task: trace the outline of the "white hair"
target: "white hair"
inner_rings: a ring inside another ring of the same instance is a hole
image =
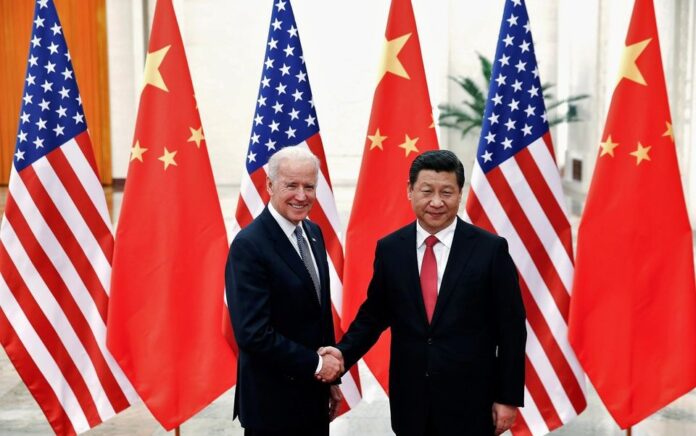
[[[286,160],[297,162],[312,162],[314,165],[317,172],[319,171],[320,161],[310,150],[304,147],[296,146],[289,146],[284,148],[272,155],[268,162],[268,176],[271,181],[275,181],[277,176],[279,167],[282,162]]]

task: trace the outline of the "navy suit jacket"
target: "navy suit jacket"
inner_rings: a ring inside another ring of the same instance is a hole
[[[427,419],[435,423],[441,434],[464,435],[491,435],[493,431],[491,408],[493,402],[514,405],[523,405],[526,330],[524,309],[521,297],[516,269],[509,255],[506,240],[458,219],[456,229],[433,315],[432,322],[428,322],[421,292],[416,250],[416,226],[413,222],[377,242],[373,276],[369,285],[367,298],[338,347],[343,353],[347,368],[352,365],[371,347],[386,328],[391,327],[391,354],[389,390],[392,426],[397,435],[425,435]]]
[[[231,245],[225,273],[227,299],[234,332],[239,347],[237,384],[235,394],[234,414],[245,428],[274,431],[290,428],[314,426],[328,421],[328,407],[329,387],[313,378],[318,362],[317,348],[335,343],[330,297],[329,272],[324,242],[320,228],[306,219],[302,224],[309,240],[318,269],[321,286],[321,305],[318,300],[311,278],[298,254],[267,208],[251,223],[238,233]]]

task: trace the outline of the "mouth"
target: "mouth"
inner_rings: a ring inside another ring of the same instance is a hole
[[[306,208],[307,206],[306,204],[302,205],[292,204],[288,204],[290,207],[296,210],[301,210]]]
[[[443,212],[427,212],[428,214],[429,215],[435,218],[439,218],[445,215],[445,213]]]

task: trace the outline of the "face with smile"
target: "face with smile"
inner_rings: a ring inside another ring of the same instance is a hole
[[[295,160],[285,159],[280,162],[274,181],[267,177],[267,190],[270,195],[270,202],[278,213],[296,225],[300,223],[309,213],[316,197],[317,167],[311,160]]]
[[[458,185],[455,172],[427,170],[420,170],[414,184],[409,184],[408,195],[420,225],[431,234],[435,234],[452,223],[457,214],[461,200],[462,192]]]

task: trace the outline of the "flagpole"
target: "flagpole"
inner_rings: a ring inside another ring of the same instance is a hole
[[[632,436],[632,427],[628,427],[626,430],[626,436]]]
[[[175,429],[175,436],[180,436],[180,428],[178,425]]]

